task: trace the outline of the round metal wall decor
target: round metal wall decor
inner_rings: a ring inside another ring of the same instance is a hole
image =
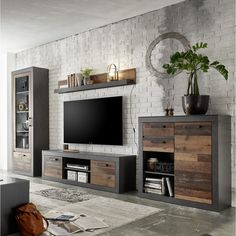
[[[148,48],[146,55],[146,66],[150,73],[160,78],[168,78],[171,76],[166,73],[159,70],[161,69],[156,68],[159,66],[155,66],[154,63],[160,61],[159,58],[154,58],[153,60],[153,54],[157,46],[161,44],[165,40],[169,40],[169,39],[173,40],[177,40],[181,45],[183,48],[183,50],[187,50],[190,48],[190,44],[186,37],[176,32],[171,32],[160,35],[159,37],[158,37],[153,41],[152,42]],[[162,47],[162,50],[166,48],[162,46],[159,47]],[[172,53],[170,54],[172,54],[176,51],[172,51]],[[169,63],[167,62],[166,62],[162,64]],[[161,55],[164,55],[164,51],[163,54]],[[168,49],[170,49],[169,46]]]

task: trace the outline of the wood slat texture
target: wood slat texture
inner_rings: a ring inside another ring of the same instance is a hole
[[[172,138],[146,138],[148,139],[143,139],[143,150],[145,151],[162,152],[174,152],[174,139]]]
[[[143,128],[143,135],[144,137],[148,136],[163,137],[170,136],[174,136],[174,124],[172,123],[144,123]]]
[[[25,153],[13,152],[13,170],[16,171],[27,173],[29,173],[30,174],[31,172],[32,158],[30,153]]]
[[[102,186],[113,188],[115,188],[115,175],[98,174],[96,174],[92,173],[91,176],[91,184]]]
[[[193,136],[195,135],[200,136],[198,135],[205,136],[203,135],[210,136],[211,136],[211,132],[212,126],[211,122],[178,122],[180,123],[175,123],[175,135],[189,135]]]
[[[44,156],[44,171],[43,175],[48,177],[52,177],[60,179],[62,179],[62,157],[56,156]]]
[[[184,123],[180,122],[175,124],[175,192],[175,198],[197,202],[208,204],[212,204],[212,145],[211,128],[212,126],[211,122],[198,122]]]
[[[212,140],[211,136],[204,136],[198,135],[200,136],[182,135],[176,135],[175,138],[175,152],[183,153],[198,154],[211,154],[211,147],[212,149],[211,140]]]
[[[116,181],[115,174],[115,162],[107,161],[101,161],[91,160],[91,184],[99,185],[100,186],[104,186],[108,187],[115,188],[115,179]]]
[[[119,80],[129,80],[127,79],[135,81],[136,79],[136,70],[135,68],[131,68],[133,69],[120,70],[118,73]],[[98,83],[102,83],[107,82],[107,73],[105,73],[101,74],[91,75],[91,79],[93,80],[95,84]]]

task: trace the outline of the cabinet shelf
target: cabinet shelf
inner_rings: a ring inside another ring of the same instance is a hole
[[[135,81],[132,79],[126,79],[122,80],[119,80],[107,82],[97,83],[88,85],[84,85],[70,88],[66,88],[56,89],[55,88],[54,93],[62,94],[65,93],[76,92],[89,90],[98,89],[106,88],[111,87],[115,87],[122,86],[131,85],[135,84]]]
[[[20,114],[29,113],[29,111],[16,111],[17,114]]]
[[[170,173],[160,172],[146,171],[144,172],[147,174],[152,174],[157,175],[170,176],[174,176],[174,173]]]
[[[27,94],[30,92],[28,91],[23,91],[19,92],[16,92],[17,95],[20,94],[18,95],[23,94],[21,95]]]

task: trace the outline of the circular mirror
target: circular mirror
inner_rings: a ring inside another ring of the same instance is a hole
[[[177,51],[181,51],[188,50],[190,46],[189,47],[190,44],[188,40],[182,35],[178,33],[174,32],[169,32],[171,33],[166,33],[161,35],[154,40],[150,45],[147,51],[146,56],[146,66],[150,72],[152,74],[158,77],[163,78],[169,78],[170,76],[165,71],[162,66],[167,63],[169,63],[170,57],[171,55]]]

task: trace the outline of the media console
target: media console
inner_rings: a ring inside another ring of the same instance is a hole
[[[118,193],[134,190],[136,189],[136,156],[132,155],[125,155],[101,153],[83,152],[66,152],[58,150],[42,150],[42,178],[48,180],[85,187],[106,191]]]

